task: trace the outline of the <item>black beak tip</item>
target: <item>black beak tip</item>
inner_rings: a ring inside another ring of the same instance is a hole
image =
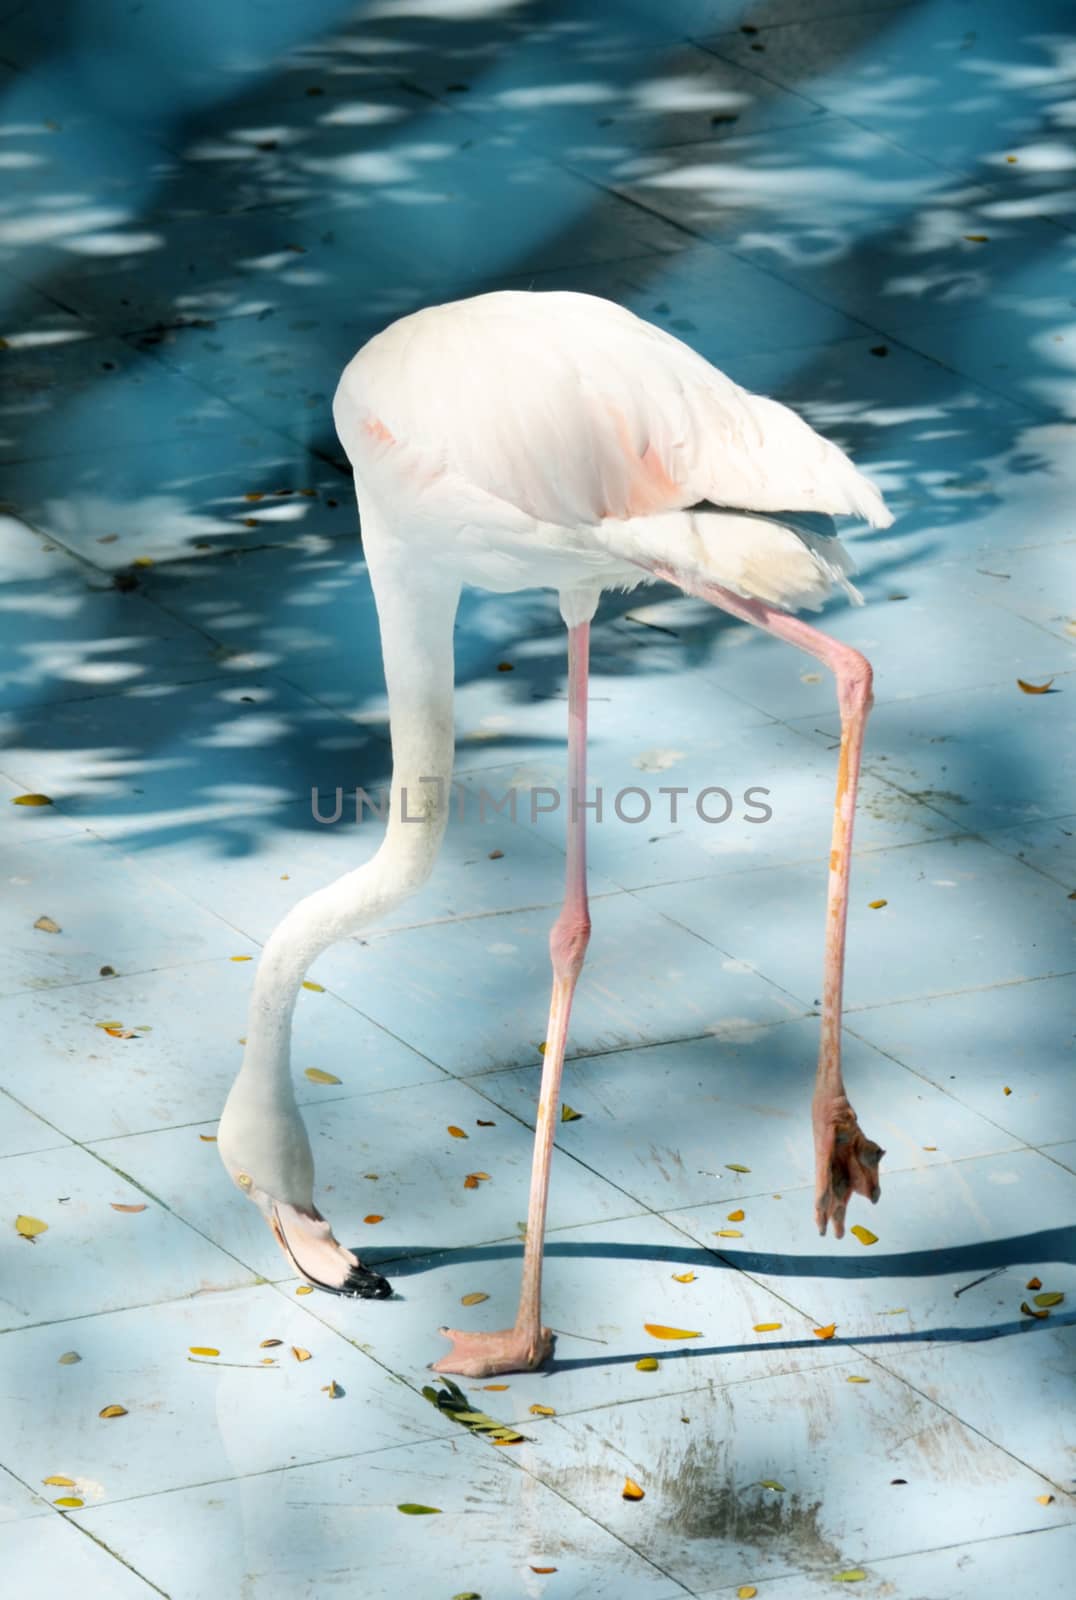
[[[385,1278],[360,1263],[350,1270],[341,1292],[346,1295],[366,1299],[385,1299],[391,1297],[393,1293],[392,1286]]]

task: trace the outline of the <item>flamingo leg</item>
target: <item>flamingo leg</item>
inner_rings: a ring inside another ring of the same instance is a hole
[[[590,621],[569,628],[569,805],[565,901],[550,936],[553,985],[546,1039],[536,1129],[520,1299],[514,1328],[493,1333],[440,1329],[453,1343],[453,1350],[434,1365],[433,1370],[476,1377],[535,1369],[553,1352],[553,1334],[541,1321],[541,1280],[549,1185],[567,1033],[576,984],[584,961],[591,928],[587,897],[585,831],[587,700]]]
[[[681,575],[657,567],[655,575],[689,590],[729,613],[795,645],[824,663],[836,677],[841,724],[841,736],[829,870],[819,1062],[812,1108],[815,1155],[815,1219],[821,1236],[832,1219],[836,1238],[843,1238],[847,1201],[856,1191],[876,1203],[880,1193],[878,1166],[885,1151],[862,1133],[846,1092],[841,1071],[841,1030],[847,913],[855,805],[867,717],[872,703],[872,668],[863,655],[796,617],[760,601],[746,599],[714,584],[687,584]]]

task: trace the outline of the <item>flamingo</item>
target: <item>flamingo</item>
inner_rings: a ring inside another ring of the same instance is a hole
[[[426,308],[397,320],[362,347],[344,370],[334,400],[334,421],[354,470],[364,549],[379,619],[391,721],[392,791],[386,834],[373,859],[297,903],[267,940],[254,979],[244,1058],[219,1124],[218,1148],[229,1177],[261,1209],[288,1261],[309,1284],[339,1294],[381,1299],[393,1292],[385,1279],[338,1242],[313,1199],[314,1162],[292,1085],[289,1054],[292,1011],[306,970],[319,953],[391,910],[425,883],[443,841],[453,763],[453,628],[463,583],[498,592],[553,587],[567,631],[569,783],[573,795],[585,797],[589,629],[602,591],[665,581],[813,655],[835,674],[841,733],[829,874],[819,1058],[812,1108],[816,1226],[843,1238],[846,1206],[853,1192],[878,1202],[880,1147],[862,1133],[842,1080],[840,1035],[846,919],[855,798],[873,675],[866,657],[791,613],[820,606],[836,588],[863,603],[849,580],[853,562],[834,534],[834,517],[856,517],[880,528],[893,521],[878,490],[839,449],[778,401],[748,393],[679,340],[610,301],[583,293],[505,291]],[[479,1377],[537,1368],[553,1351],[553,1334],[541,1321],[542,1260],[552,1151],[571,1005],[590,936],[584,808],[572,805],[567,826],[565,898],[550,937],[553,981],[536,1128],[520,1299],[515,1325],[498,1333],[440,1329],[453,1345],[432,1370]]]

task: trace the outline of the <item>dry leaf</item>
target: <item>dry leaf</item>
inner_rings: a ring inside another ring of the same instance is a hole
[[[507,1384],[502,1384],[496,1383],[483,1386],[486,1391],[491,1391],[502,1392],[506,1391],[511,1387]]]
[[[850,1231],[864,1246],[868,1246],[878,1242],[878,1236],[874,1235],[870,1230],[861,1225],[857,1224],[851,1227]]]
[[[543,1056],[545,1055],[547,1048],[547,1042],[543,1041],[538,1046],[538,1053]]]
[[[754,1331],[758,1332],[775,1331],[781,1328],[782,1324],[778,1322],[767,1323],[754,1325]]]
[[[33,924],[34,928],[52,934],[59,934],[62,930],[60,926],[50,917],[42,915]]]
[[[48,1224],[40,1219],[20,1214],[16,1216],[15,1227],[18,1234],[23,1238],[34,1239],[48,1230]]]
[[[1027,1282],[1026,1287],[1029,1290],[1039,1290],[1042,1286],[1041,1280],[1036,1276],[1031,1279]]]
[[[202,1142],[217,1142],[217,1136],[213,1135],[200,1134],[199,1137]]]
[[[861,1384],[865,1384],[871,1381],[869,1378],[857,1375],[849,1375],[846,1379],[847,1382]]]
[[[397,1505],[396,1509],[400,1512],[409,1515],[441,1514],[441,1508],[437,1508],[416,1503],[402,1503]]]
[[[672,1328],[664,1325],[644,1324],[645,1331],[654,1338],[666,1341],[676,1341],[701,1337],[701,1332]]]
[[[745,1213],[743,1209],[737,1209],[727,1215],[727,1220],[731,1222],[737,1222],[745,1219]]]
[[[737,1600],[754,1600],[758,1592],[756,1587],[748,1584],[740,1586],[737,1591]]]
[[[1040,685],[1033,684],[1019,678],[1016,680],[1019,688],[1026,694],[1043,694],[1049,691],[1054,681],[1053,676],[1044,683]]]
[[[509,1446],[524,1442],[522,1435],[516,1434],[511,1436],[507,1435],[499,1435],[489,1434],[492,1444],[499,1446]]]
[[[566,1103],[561,1105],[560,1120],[563,1123],[581,1119],[583,1115]]]
[[[715,1230],[715,1236],[721,1237],[742,1238],[743,1234],[741,1230],[735,1229],[723,1229],[719,1230]]]
[[[486,1292],[476,1292],[467,1293],[461,1297],[460,1303],[465,1306],[471,1306],[476,1305],[488,1300],[489,1296]]]
[[[335,1380],[331,1380],[327,1386],[322,1386],[322,1392],[326,1392],[331,1400],[342,1397],[343,1391]]]
[[[637,1482],[629,1477],[626,1477],[623,1488],[621,1492],[621,1496],[624,1500],[631,1501],[641,1501],[645,1496],[645,1492]]]
[[[529,1407],[529,1413],[538,1416],[555,1416],[556,1412],[554,1408],[535,1403]]]
[[[77,1364],[81,1361],[81,1357],[76,1351],[70,1351],[62,1354],[58,1359],[58,1364],[69,1365]]]
[[[1036,1496],[1037,1503],[1045,1506],[1053,1503],[1055,1497],[1051,1494]]]
[[[85,1503],[81,1498],[68,1496],[58,1498],[54,1503],[58,1507],[69,1509],[82,1508]]]
[[[868,903],[868,907],[871,909],[877,909],[884,908],[889,902],[885,899],[878,899]]]
[[[558,1569],[550,1566],[537,1566],[531,1565],[530,1570],[536,1574],[543,1575],[555,1573]]]
[[[247,954],[232,955],[230,958],[231,962],[240,963],[247,962],[253,959],[251,955]]]
[[[759,1480],[760,1486],[771,1490],[775,1492],[785,1492],[784,1486],[775,1480]]]
[[[259,1347],[264,1349],[280,1347],[283,1341],[277,1338],[269,1338],[260,1342]]]
[[[381,1222],[385,1218],[380,1214],[368,1214],[363,1219],[365,1224],[371,1225],[375,1225]]]
[[[474,1174],[468,1174],[463,1181],[463,1185],[465,1189],[477,1189],[479,1186],[479,1181]]]
[[[1011,1095],[1012,1091],[1011,1087],[1005,1086],[1003,1088],[1003,1094],[1007,1096]]]
[[[447,1130],[450,1136],[459,1139],[467,1139],[469,1136],[463,1129],[455,1125],[448,1125]]]
[[[1048,1292],[1034,1295],[1034,1304],[1039,1307],[1053,1307],[1063,1302],[1065,1297],[1063,1292]]]
[[[831,1324],[824,1327],[813,1329],[814,1334],[820,1338],[825,1339],[829,1339],[833,1337],[835,1333],[836,1324]]]
[[[659,1363],[657,1359],[652,1357],[645,1357],[638,1360],[635,1364],[637,1370],[649,1372],[659,1370]]]
[[[902,1307],[900,1308],[893,1308],[882,1311],[878,1314],[885,1315],[889,1315],[906,1314],[907,1308]]]
[[[734,1163],[725,1163],[727,1169],[738,1173],[748,1173],[752,1170],[748,1167]]]
[[[332,1085],[339,1085],[342,1081],[339,1077],[315,1067],[305,1068],[304,1076],[313,1083]]]
[[[76,1487],[76,1480],[66,1476],[60,1475],[53,1475],[41,1480],[46,1486],[71,1487]]]
[[[323,985],[311,980],[304,980],[301,987],[312,992],[320,993],[325,992]]]
[[[127,1409],[117,1404],[110,1404],[103,1408],[98,1414],[100,1418],[115,1418],[127,1415]]]
[[[292,1346],[292,1355],[300,1362],[304,1362],[311,1359],[311,1353],[307,1350],[300,1347]]]
[[[981,234],[966,234],[962,237],[969,242],[979,243],[988,241],[989,236]]]
[[[244,500],[252,502],[257,502],[264,498],[263,492],[249,492],[244,495]]]
[[[120,1213],[134,1214],[142,1212],[147,1209],[146,1203],[128,1204],[111,1202],[110,1207]]]
[[[36,793],[29,793],[13,797],[12,803],[19,806],[34,807],[51,806],[53,802],[50,797]]]
[[[296,1288],[295,1293],[298,1296],[308,1295],[314,1292],[311,1285],[303,1284]]]
[[[477,1125],[481,1127],[490,1127],[496,1125],[494,1121],[482,1119],[476,1119]]]
[[[682,1274],[672,1274],[673,1280],[683,1284],[691,1283],[696,1280],[696,1275],[692,1270]]]
[[[154,563],[153,558],[146,556],[138,556],[133,559],[131,564],[136,567],[145,568],[151,567]]]

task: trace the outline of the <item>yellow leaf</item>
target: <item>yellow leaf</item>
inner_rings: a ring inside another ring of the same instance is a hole
[[[845,1380],[851,1383],[864,1384],[871,1382],[869,1378],[857,1375],[849,1375]]]
[[[836,1324],[831,1324],[824,1327],[813,1329],[814,1334],[820,1338],[825,1339],[829,1339],[833,1337],[835,1333]]]
[[[871,1231],[862,1225],[857,1224],[850,1227],[850,1232],[866,1247],[878,1242],[878,1236],[874,1235]]]
[[[411,1515],[440,1514],[441,1508],[437,1508],[415,1503],[403,1503],[397,1505],[396,1509],[404,1514]]]
[[[305,1069],[304,1074],[308,1080],[314,1083],[332,1085],[338,1085],[343,1081],[338,1077],[315,1066]]]
[[[29,793],[14,797],[11,803],[21,806],[32,807],[38,807],[51,806],[53,802],[50,797],[37,793]]]
[[[76,1487],[76,1480],[63,1475],[53,1475],[45,1478],[42,1482],[47,1486]]]
[[[1025,1301],[1020,1304],[1020,1311],[1025,1315],[1030,1316],[1038,1320],[1043,1320],[1049,1317],[1049,1309],[1044,1309],[1036,1310]]]
[[[220,1355],[220,1350],[213,1347],[189,1347],[189,1353],[196,1356],[205,1357],[216,1357]]]
[[[758,1332],[773,1331],[780,1329],[782,1324],[778,1322],[772,1322],[754,1325],[754,1331]]]
[[[69,1496],[59,1497],[54,1503],[58,1507],[69,1509],[82,1508],[85,1503],[81,1498]]]
[[[470,1175],[478,1181],[490,1181],[490,1175],[485,1172],[476,1172]]]
[[[748,1173],[752,1170],[750,1168],[736,1163],[726,1163],[726,1169],[739,1173]]]
[[[115,1418],[127,1415],[127,1409],[117,1404],[110,1404],[103,1408],[98,1414],[100,1418]]]
[[[231,961],[237,963],[247,962],[253,959],[251,955],[247,954],[240,954],[229,957]]]
[[[1042,694],[1047,693],[1050,689],[1054,680],[1053,676],[1044,683],[1040,685],[1033,684],[1019,678],[1016,680],[1019,687],[1025,694]]]
[[[489,1299],[488,1293],[475,1291],[467,1294],[461,1297],[461,1304],[465,1306],[470,1306],[477,1305]]]
[[[447,1131],[450,1136],[459,1139],[467,1139],[469,1136],[463,1129],[455,1125],[447,1125]]]
[[[272,1348],[279,1347],[283,1342],[277,1338],[269,1338],[260,1342],[259,1348]]]
[[[659,1362],[654,1357],[644,1357],[637,1361],[635,1364],[637,1370],[649,1372],[659,1370]]]
[[[58,1364],[71,1365],[79,1363],[81,1359],[80,1355],[74,1351],[69,1351],[61,1355],[58,1359]]]
[[[744,1237],[742,1231],[737,1229],[723,1229],[719,1230],[715,1230],[715,1236],[721,1237],[740,1238]]]
[[[1034,1304],[1039,1307],[1053,1307],[1062,1303],[1065,1298],[1064,1293],[1060,1292],[1047,1292],[1034,1295]]]
[[[692,1270],[682,1274],[673,1274],[672,1276],[674,1281],[685,1284],[696,1281],[696,1275]]]
[[[560,1121],[563,1123],[581,1119],[583,1114],[579,1112],[567,1104],[562,1104],[560,1114]]]
[[[784,1486],[775,1480],[759,1480],[760,1486],[775,1492],[785,1492]]]
[[[35,921],[33,925],[35,929],[52,934],[59,934],[62,930],[60,926],[51,918],[44,914]]]
[[[325,992],[323,985],[311,980],[303,980],[302,987],[309,991],[319,993]]]
[[[217,1136],[213,1135],[200,1134],[199,1137],[202,1142],[217,1142]]]
[[[1003,1094],[1007,1096],[1011,1095],[1012,1091],[1011,1087],[1005,1086],[1003,1088]]]
[[[309,1351],[300,1347],[292,1346],[292,1352],[297,1361],[304,1362],[312,1358]]]
[[[625,1500],[630,1501],[641,1501],[645,1496],[645,1492],[636,1481],[627,1476],[620,1496]]]
[[[299,1296],[308,1295],[314,1292],[311,1285],[303,1284],[296,1287],[295,1294]]]
[[[882,1311],[878,1314],[885,1315],[889,1315],[906,1314],[907,1308],[902,1307],[900,1308],[893,1308]]]
[[[368,1214],[363,1219],[365,1224],[371,1225],[375,1225],[381,1222],[384,1218],[382,1214]]]
[[[1051,1494],[1036,1496],[1037,1503],[1045,1506],[1053,1503],[1055,1497]]]
[[[727,1220],[731,1222],[737,1222],[745,1219],[745,1213],[743,1209],[737,1209],[727,1215]]]
[[[48,1224],[40,1219],[20,1214],[16,1218],[15,1225],[17,1233],[22,1237],[32,1239],[42,1234],[48,1230]]]
[[[737,1600],[754,1600],[758,1592],[756,1587],[750,1584],[740,1585],[737,1591]]]
[[[662,1325],[644,1324],[645,1331],[654,1338],[667,1341],[676,1341],[701,1337],[701,1332],[673,1328]]]
[[[877,909],[884,908],[889,902],[885,899],[878,899],[868,903],[868,907],[871,909]]]
[[[506,1384],[488,1384],[482,1387],[488,1391],[502,1392],[506,1391],[511,1387]]]
[[[128,1204],[111,1202],[110,1207],[120,1213],[134,1214],[142,1212],[147,1209],[146,1203]]]
[[[535,1403],[529,1407],[529,1413],[538,1416],[552,1416],[556,1415],[555,1409],[550,1407]]]
[[[834,1581],[847,1582],[862,1581],[868,1576],[862,1569],[850,1569],[833,1575]]]
[[[254,502],[259,501],[264,498],[264,492],[249,492],[244,494],[244,499],[247,501]]]
[[[322,1391],[327,1393],[331,1400],[341,1397],[343,1392],[335,1380],[331,1380],[328,1386],[322,1386]]]
[[[139,567],[146,568],[151,567],[154,563],[153,558],[145,556],[141,556],[133,558],[132,565]]]
[[[524,1442],[523,1436],[519,1434],[512,1434],[501,1436],[491,1436],[491,1441],[494,1446],[509,1446]]]

